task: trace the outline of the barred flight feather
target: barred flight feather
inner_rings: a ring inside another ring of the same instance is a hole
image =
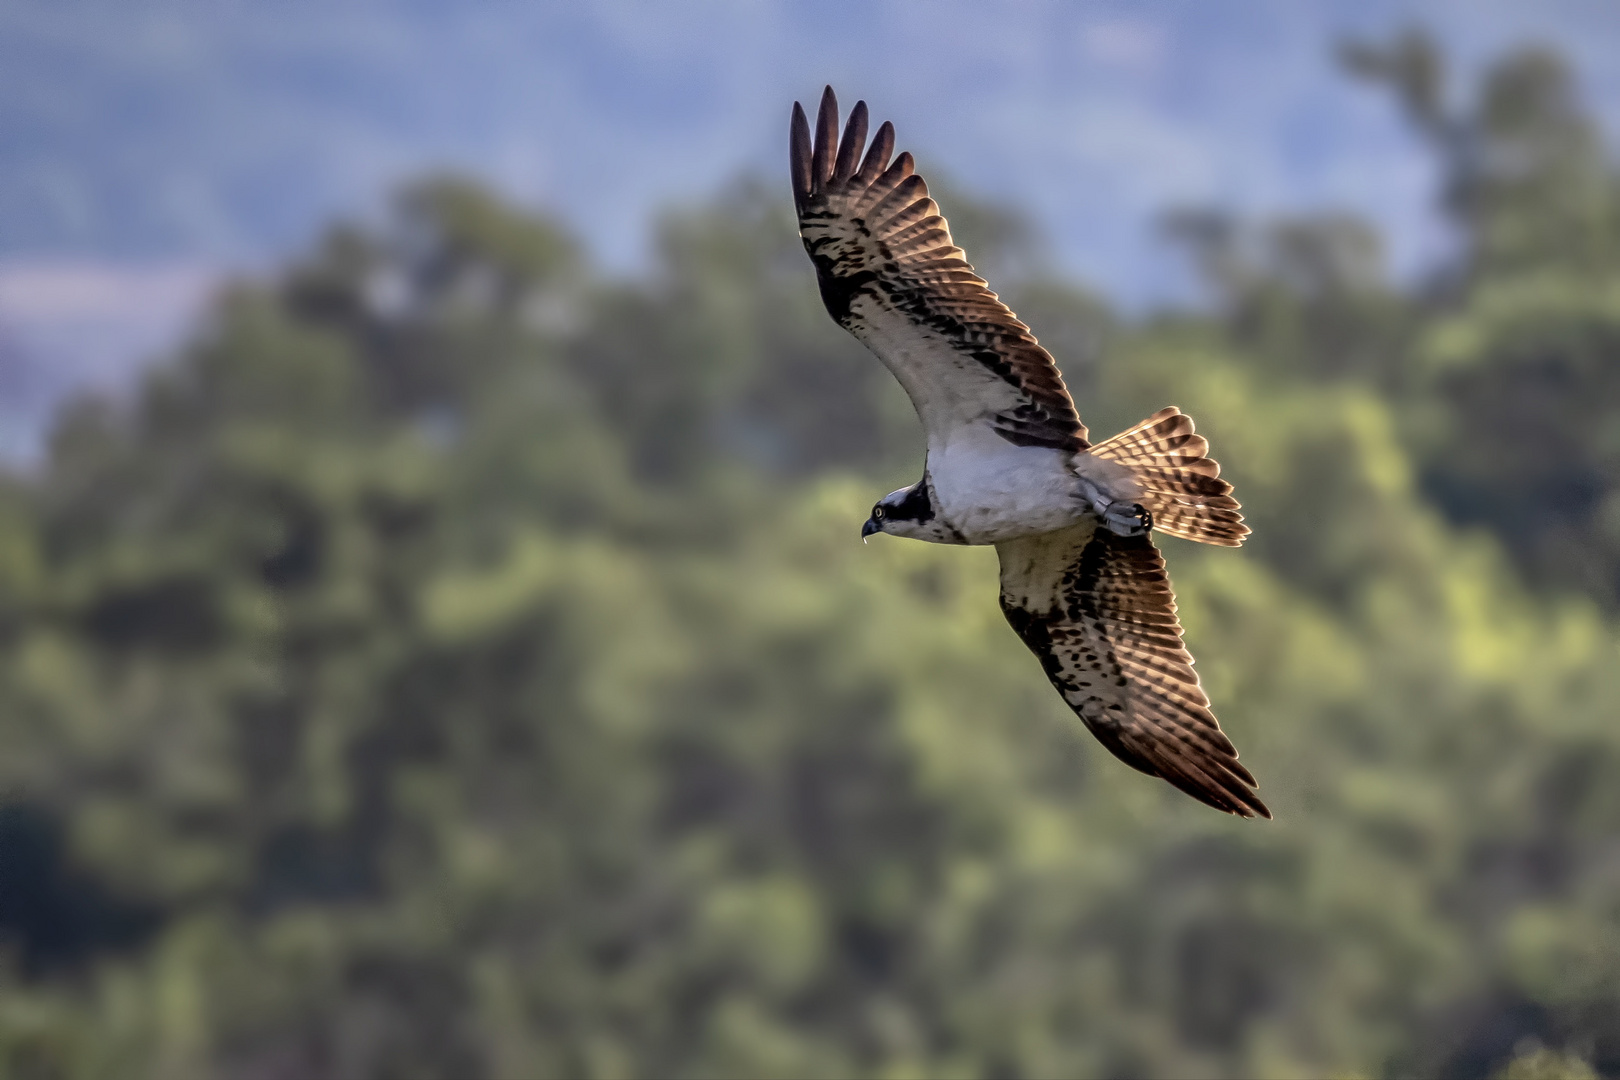
[[[1119,758],[1140,771],[1161,778],[1209,806],[1244,817],[1272,815],[1253,790],[1257,784],[1217,722],[1185,648],[1164,562],[1148,536],[1120,537],[1089,522],[1069,529],[996,545],[1001,562],[1001,604],[1010,624],[1041,662],[1052,683],[1090,731]]]
[[[988,415],[1000,436],[1015,444],[1078,451],[1088,447],[1087,434],[1052,357],[972,268],[907,152],[889,161],[895,145],[892,124],[881,125],[862,159],[868,121],[866,103],[858,101],[839,139],[836,98],[829,86],[823,95],[812,138],[805,112],[795,104],[791,136],[791,174],[801,237],[815,267],[824,303],[833,318],[869,346],[907,390],[931,438]]]

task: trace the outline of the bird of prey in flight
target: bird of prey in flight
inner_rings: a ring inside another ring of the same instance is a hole
[[[1118,758],[1219,810],[1245,817],[1271,816],[1213,714],[1185,646],[1165,565],[1151,538],[1152,531],[1235,548],[1248,533],[1237,503],[1189,417],[1171,406],[1101,443],[1092,444],[1052,357],[968,263],[907,152],[893,158],[894,128],[885,121],[867,149],[868,108],[857,102],[839,139],[837,98],[826,88],[813,134],[797,102],[791,121],[791,173],[799,230],[829,315],[870,349],[907,391],[926,432],[926,462],[921,480],[878,501],[862,530],[948,544],[996,545],[1000,561],[1000,603],[1012,628],[1039,659],[1052,683],[1090,731]]]

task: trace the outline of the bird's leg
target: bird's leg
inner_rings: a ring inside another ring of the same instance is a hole
[[[1111,532],[1122,537],[1132,537],[1145,535],[1151,531],[1153,524],[1151,512],[1142,504],[1111,498],[1099,485],[1087,478],[1081,477],[1082,492],[1091,509]]]
[[[1150,510],[1138,503],[1111,502],[1106,510],[1100,511],[1104,524],[1115,534],[1124,537],[1133,537],[1145,535],[1153,529],[1153,520]]]

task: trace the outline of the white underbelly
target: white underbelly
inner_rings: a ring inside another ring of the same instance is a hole
[[[1088,510],[1069,462],[1071,454],[1048,448],[1015,446],[987,430],[929,450],[927,467],[940,517],[970,544],[990,544],[1074,525]]]

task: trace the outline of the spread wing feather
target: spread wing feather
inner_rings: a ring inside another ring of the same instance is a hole
[[[794,104],[791,140],[791,172],[801,237],[814,264],[823,300],[832,317],[867,345],[893,373],[911,397],[932,445],[964,424],[988,423],[1010,443],[1085,450],[1088,437],[1053,359],[965,259],[907,152],[892,161],[894,128],[885,121],[862,158],[869,119],[864,101],[857,103],[839,140],[836,97],[828,86],[819,108],[814,141],[803,108]]]
[[[1239,547],[1251,530],[1245,525],[1231,484],[1220,478],[1220,465],[1208,456],[1208,441],[1196,434],[1192,419],[1172,405],[1090,449],[1090,454],[1128,467],[1158,530],[1183,538],[1223,546]]]
[[[1272,815],[1253,790],[1257,785],[1213,715],[1184,643],[1164,562],[1148,536],[1122,538],[1089,522],[1072,528],[997,545],[1001,563],[1001,604],[1010,624],[1041,662],[1052,683],[1093,734],[1118,757],[1136,769],[1161,778],[1209,806],[1244,817]]]

